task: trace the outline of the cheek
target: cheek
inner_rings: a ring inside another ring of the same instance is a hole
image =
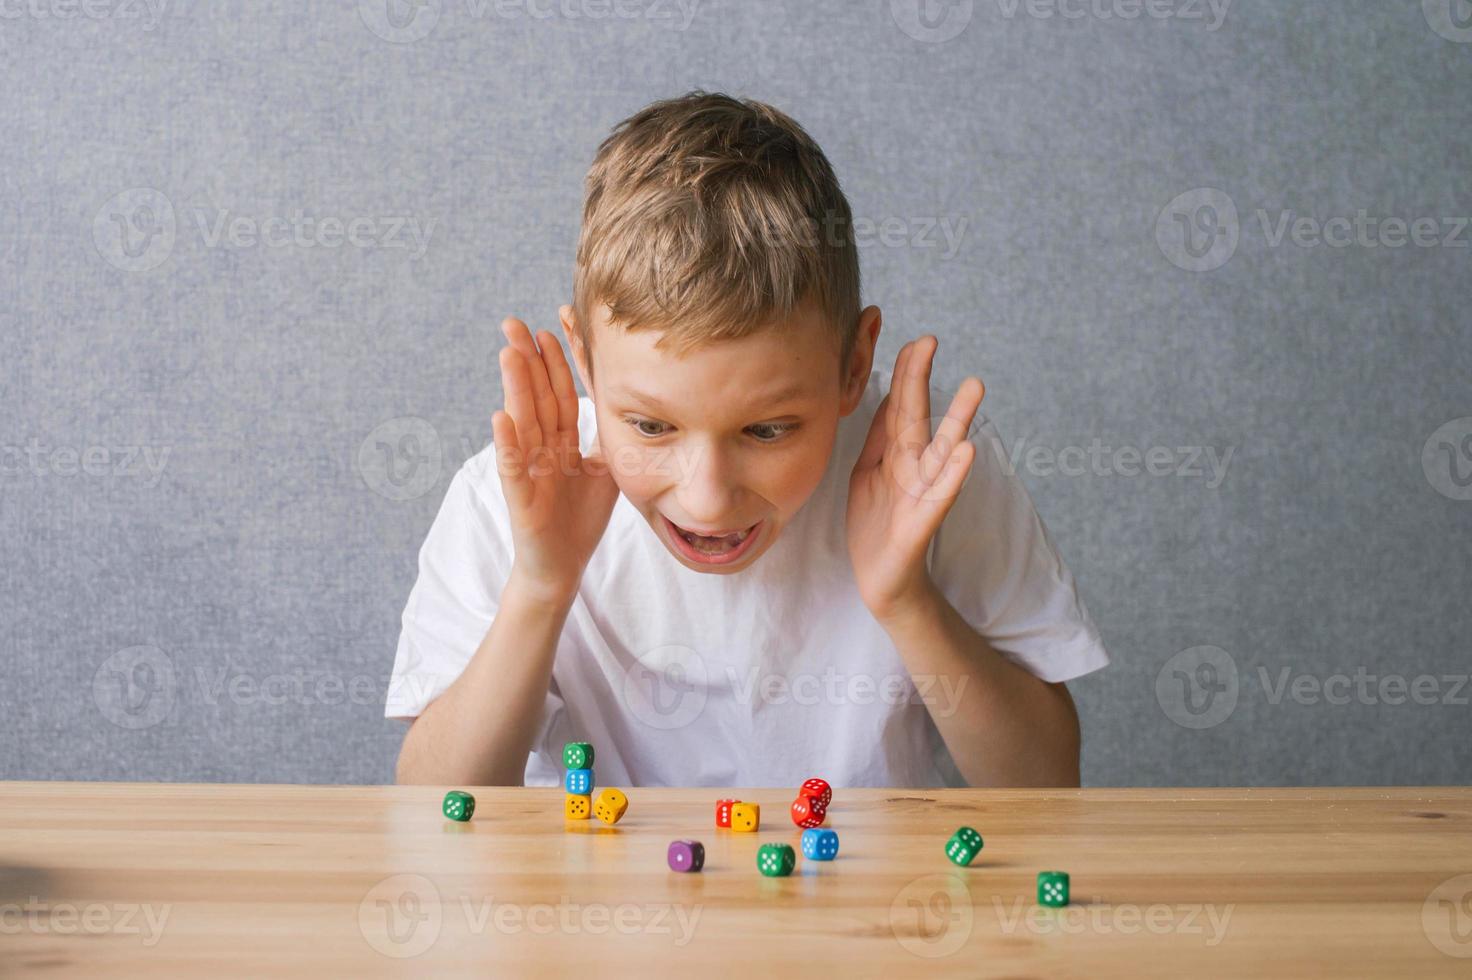
[[[830,433],[823,437],[814,439],[800,447],[795,447],[794,451],[773,468],[767,481],[769,492],[765,495],[788,514],[798,509],[811,495],[823,480],[830,458],[833,445],[833,437]]]

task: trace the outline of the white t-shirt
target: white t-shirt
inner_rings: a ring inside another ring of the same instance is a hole
[[[911,678],[893,642],[860,601],[844,536],[848,479],[892,372],[875,370],[858,409],[840,420],[834,450],[821,483],[769,550],[747,569],[729,576],[690,571],[669,553],[639,512],[620,494],[566,620],[524,780],[527,785],[551,786],[562,782],[562,745],[569,740],[593,743],[596,785],[749,787],[794,786],[816,774],[839,786],[965,786],[925,704],[944,711],[956,705],[956,681]],[[926,555],[932,579],[957,610],[997,651],[1048,682],[1066,681],[1102,667],[1110,660],[1067,569],[1020,479],[1006,467],[1006,452],[992,422],[978,412],[971,436],[978,449],[970,472]],[[385,715],[414,718],[459,676],[487,633],[512,564],[514,539],[491,445],[456,472],[419,555],[419,574],[405,607]],[[579,398],[582,451],[593,445],[597,423],[591,398]],[[942,415],[951,397],[932,388],[932,414]],[[485,711],[496,711],[495,692],[488,692]]]

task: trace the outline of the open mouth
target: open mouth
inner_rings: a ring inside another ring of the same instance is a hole
[[[693,561],[705,564],[725,564],[737,560],[750,549],[763,522],[759,522],[741,531],[719,537],[708,537],[695,534],[680,527],[661,515],[673,540],[681,554]]]

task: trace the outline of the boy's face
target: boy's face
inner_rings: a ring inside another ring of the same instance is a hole
[[[840,372],[835,341],[810,303],[801,307],[787,321],[737,339],[706,346],[682,358],[654,348],[658,330],[627,331],[609,325],[607,306],[597,305],[592,326],[595,388],[589,381],[587,354],[570,325],[571,307],[563,307],[563,326],[584,386],[595,403],[599,448],[622,494],[637,508],[669,551],[687,567],[700,572],[727,574],[745,569],[770,547],[821,481],[831,456],[839,419],[851,413],[862,398],[880,325],[878,308],[863,311],[850,365]],[[691,541],[680,530],[724,537]]]

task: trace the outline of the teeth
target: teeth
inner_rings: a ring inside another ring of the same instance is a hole
[[[707,537],[693,534],[677,527],[682,537],[699,551],[711,554],[719,554],[733,549],[741,544],[750,533],[749,529],[730,535],[719,537]]]

